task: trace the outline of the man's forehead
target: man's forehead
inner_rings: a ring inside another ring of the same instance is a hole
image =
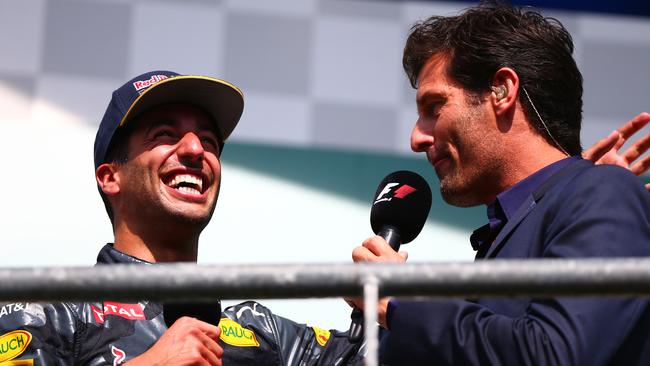
[[[445,94],[451,86],[460,86],[455,81],[451,79],[448,73],[449,57],[445,54],[436,54],[428,59],[420,71],[418,79],[418,83],[416,93],[416,101],[419,102],[432,96]]]
[[[443,54],[435,54],[428,59],[423,65],[418,75],[418,89],[422,84],[427,83],[438,80],[443,80],[447,79],[447,73],[449,62],[449,57]]]

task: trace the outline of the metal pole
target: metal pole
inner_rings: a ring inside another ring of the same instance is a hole
[[[183,300],[191,301],[222,299],[263,298],[355,297],[362,296],[363,277],[374,276],[380,284],[379,296],[424,297],[534,297],[569,296],[650,296],[650,258],[628,258],[624,259],[598,259],[492,260],[458,263],[398,264],[321,264],[257,265],[193,265],[189,264],[143,265],[108,265],[92,267],[24,268],[0,269],[0,301],[62,301],[110,299],[116,301],[148,300],[157,301]]]
[[[365,366],[378,366],[378,325],[377,325],[379,292],[378,289],[378,282],[375,276],[369,276],[364,279],[363,289],[364,295],[364,331],[367,350],[367,354],[365,360]]]

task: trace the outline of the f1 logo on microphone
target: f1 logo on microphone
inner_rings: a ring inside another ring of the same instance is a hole
[[[394,198],[402,199],[412,193],[416,191],[416,189],[406,184],[402,184],[400,187],[400,183],[387,183],[386,185],[379,194],[376,198],[374,204],[385,201],[390,201]],[[397,189],[393,190],[395,186],[399,186]]]

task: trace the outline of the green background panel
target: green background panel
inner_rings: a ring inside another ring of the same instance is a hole
[[[448,205],[442,199],[438,190],[438,181],[432,168],[423,154],[417,155],[413,154],[413,158],[387,154],[369,153],[335,150],[238,143],[227,143],[222,158],[224,163],[248,169],[256,173],[276,177],[363,203],[367,203],[369,209],[379,182],[389,173],[398,170],[411,170],[423,176],[430,184],[433,194],[432,207],[428,219],[433,221],[471,230],[481,226],[485,221],[485,207],[459,208]]]

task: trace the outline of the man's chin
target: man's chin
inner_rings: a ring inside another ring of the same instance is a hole
[[[207,226],[212,216],[212,213],[207,214],[203,215],[192,214],[188,214],[180,212],[176,212],[178,213],[173,214],[173,220],[184,225],[190,226],[194,226],[198,228],[202,229]]]
[[[471,207],[476,206],[481,204],[481,202],[477,202],[477,199],[469,194],[465,191],[458,188],[445,186],[441,181],[440,192],[442,197],[445,202],[451,205],[458,207]]]
[[[201,228],[205,227],[210,221],[214,211],[214,205],[209,208],[204,206],[198,207],[194,204],[181,204],[174,207],[168,207],[167,211],[172,221],[175,221],[187,225],[197,226]]]

